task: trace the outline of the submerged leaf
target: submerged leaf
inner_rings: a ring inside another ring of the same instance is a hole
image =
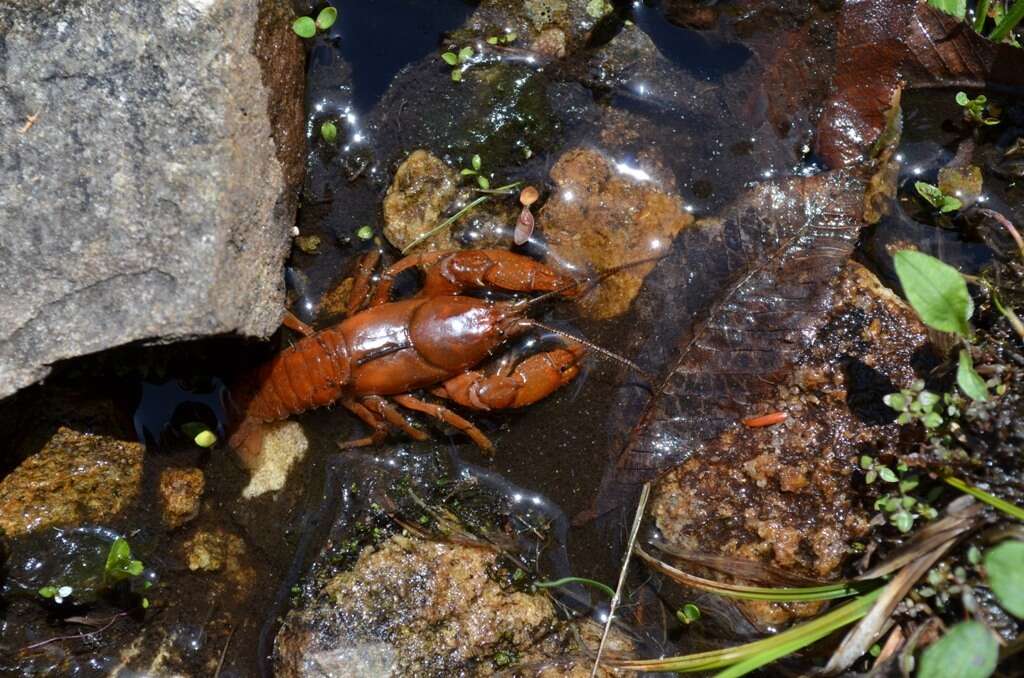
[[[984,555],[984,564],[988,582],[999,603],[1004,609],[1020,619],[1024,619],[1024,541],[1007,540],[986,551]]]
[[[968,321],[973,312],[973,304],[962,275],[956,269],[929,255],[912,250],[901,250],[894,255],[895,269],[908,301],[924,323],[936,330],[955,333],[966,338],[970,336],[970,327]]]
[[[922,655],[917,675],[918,678],[986,678],[994,672],[998,659],[998,644],[992,632],[980,622],[969,621],[956,624],[938,641],[926,649]]]
[[[691,279],[679,294],[693,294],[706,310],[682,336],[675,365],[659,385],[614,468],[606,478],[598,504],[599,511],[615,505],[616,491],[645,481],[694,454],[705,443],[740,421],[752,404],[773,396],[778,378],[792,368],[806,341],[825,320],[829,285],[848,259],[862,226],[863,201],[867,182],[866,171],[846,170],[813,176],[759,184],[711,226],[692,235],[712,240],[694,245],[693,252],[703,249],[704,255],[682,263],[691,270]]]

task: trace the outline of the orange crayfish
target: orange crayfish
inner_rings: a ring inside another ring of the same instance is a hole
[[[564,346],[532,355],[520,361],[497,361],[486,369],[477,369],[507,341],[538,325],[525,315],[536,298],[497,302],[463,294],[473,289],[522,293],[539,292],[569,296],[578,295],[579,283],[530,258],[501,250],[448,251],[408,256],[383,271],[375,289],[370,280],[381,254],[373,251],[360,262],[349,299],[347,319],[317,332],[289,314],[284,323],[306,336],[246,376],[230,390],[236,422],[230,442],[246,466],[253,466],[260,451],[265,425],[300,412],[340,402],[373,430],[368,436],[340,444],[345,448],[375,444],[387,437],[389,424],[420,441],[428,434],[413,426],[395,405],[432,416],[466,434],[482,449],[493,450],[492,443],[474,424],[444,406],[417,398],[410,393],[421,389],[470,409],[483,410],[523,407],[544,398],[577,376],[585,349],[582,343],[569,340]],[[423,271],[423,286],[412,298],[394,301],[390,298],[397,275],[416,266]]]

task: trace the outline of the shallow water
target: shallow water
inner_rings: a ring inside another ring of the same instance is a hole
[[[698,218],[712,217],[757,180],[808,175],[822,169],[807,145],[813,130],[796,115],[784,125],[774,124],[760,82],[764,70],[756,48],[791,18],[739,30],[726,2],[717,28],[699,31],[669,23],[662,2],[620,3],[586,48],[560,64],[530,63],[511,55],[501,66],[515,99],[486,111],[453,83],[437,55],[447,33],[463,25],[475,4],[456,0],[336,1],[340,19],[327,35],[310,44],[306,100],[310,151],[299,219],[300,232],[322,237],[316,255],[294,250],[286,271],[291,309],[305,321],[318,321],[323,295],[349,274],[356,259],[372,245],[354,234],[365,225],[382,232],[381,202],[396,165],[412,150],[423,147],[457,167],[477,151],[503,179],[552,186],[547,173],[566,149],[594,145],[614,160],[619,172],[663,184]],[[120,527],[133,530],[142,556],[160,570],[161,546],[152,542],[155,474],[163,467],[196,464],[205,468],[213,514],[202,521],[212,527],[227,526],[247,543],[255,593],[243,602],[215,596],[186,572],[168,568],[162,579],[186,601],[177,611],[178,643],[195,662],[226,646],[222,676],[268,674],[274,633],[324,546],[341,541],[370,502],[350,490],[354,485],[380,488],[403,474],[426,483],[438,467],[459,478],[474,478],[512,514],[544,518],[554,537],[540,551],[539,576],[554,579],[571,574],[613,584],[618,577],[633,498],[627,493],[611,496],[614,510],[596,515],[598,495],[643,408],[675,357],[677,345],[707,303],[700,286],[715,275],[714,263],[695,271],[706,238],[696,228],[678,236],[626,315],[594,321],[566,302],[550,304],[540,319],[637,362],[646,375],[590,353],[583,376],[548,398],[521,411],[469,415],[497,445],[492,458],[464,439],[431,426],[432,442],[412,444],[397,437],[380,449],[340,452],[334,443],[364,435],[360,423],[339,407],[296,416],[310,440],[310,449],[278,500],[266,497],[241,505],[235,500],[246,479],[223,451],[199,452],[174,430],[185,421],[202,420],[224,432],[223,386],[239,368],[253,364],[292,339],[285,335],[266,345],[218,350],[196,358],[191,370],[170,369],[169,378],[120,381],[113,388],[135,395],[135,428],[153,459],[140,505],[150,507]],[[863,234],[855,255],[893,283],[887,247],[906,240],[972,272],[991,258],[978,238],[936,228],[907,204]],[[929,179],[956,154],[955,136],[943,131],[956,112],[949,90],[907,93],[900,190],[919,178]],[[604,62],[634,24],[661,52],[651,70],[612,77],[618,66]],[[989,203],[1005,210],[1019,209],[1019,188],[1001,178],[985,184]],[[319,126],[326,118],[340,121],[338,145],[329,146],[318,137]],[[537,257],[547,253],[541,237],[520,250]],[[710,619],[730,620],[731,607],[715,613],[709,600]],[[573,587],[572,598],[590,600],[589,592]],[[220,624],[212,636],[205,630],[210,619]]]

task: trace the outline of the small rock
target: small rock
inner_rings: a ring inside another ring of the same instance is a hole
[[[429,675],[491,675],[514,669],[516,665],[544,665],[559,668],[539,675],[590,676],[590,652],[595,649],[601,632],[584,622],[577,625],[559,621],[549,596],[504,589],[487,574],[497,557],[491,550],[459,544],[438,543],[397,535],[378,546],[364,549],[353,569],[333,576],[305,609],[290,611],[274,643],[275,674],[287,678],[310,675],[380,676]],[[609,647],[627,653],[633,646],[616,633]]]
[[[159,490],[162,502],[163,516],[163,522],[169,528],[174,529],[193,519],[198,513],[205,484],[204,472],[197,468],[168,468],[161,472],[159,483]]]
[[[415,150],[399,167],[385,198],[383,208],[385,221],[384,234],[388,241],[402,251],[419,237],[435,227],[445,219],[445,211],[454,199],[458,190],[458,175],[453,169],[425,150]],[[451,229],[442,230],[416,246],[413,251],[417,252],[456,249]]]
[[[39,451],[29,456],[7,476],[0,480],[0,529],[10,538],[50,526],[75,525],[87,522],[101,522],[119,513],[139,495],[144,448],[139,442],[121,440],[104,435],[81,432],[61,425]]]
[[[222,590],[225,586],[238,598],[247,595],[256,576],[255,570],[248,560],[246,544],[240,537],[221,528],[215,528],[211,530],[199,530],[188,540],[182,546],[185,563],[190,571],[216,575],[215,588]]]
[[[316,235],[309,235],[307,236],[300,236],[295,238],[295,244],[301,251],[307,254],[316,254],[318,251],[321,244],[321,238]]]
[[[290,421],[267,424],[268,429],[263,439],[261,452],[249,482],[242,492],[242,498],[252,499],[268,492],[280,490],[284,487],[290,470],[294,464],[304,458],[309,444],[300,424]]]
[[[660,188],[656,177],[661,173],[652,166],[648,170],[617,163],[596,150],[579,148],[566,152],[549,172],[557,187],[540,213],[539,222],[550,247],[548,263],[574,275],[591,268],[598,273],[621,265],[659,256],[667,252],[676,234],[695,220],[684,210],[679,197]],[[654,261],[628,268],[604,281],[581,302],[584,311],[594,318],[609,318],[625,312],[638,293],[645,277],[654,267]]]
[[[491,34],[495,25],[516,32],[520,40],[533,45],[535,50],[554,56],[564,56],[567,52],[573,52],[584,47],[597,23],[615,9],[609,0],[493,0],[483,0],[470,20],[465,30],[467,35]],[[553,31],[560,33],[561,50],[553,54],[536,48],[546,34],[549,40]]]

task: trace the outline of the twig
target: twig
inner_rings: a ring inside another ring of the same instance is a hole
[[[34,643],[22,648],[21,653],[38,648],[54,642],[65,640],[84,640],[88,637],[98,635],[113,625],[119,618],[127,615],[127,612],[121,612],[111,617],[106,624],[94,631],[54,637]]]
[[[225,659],[226,653],[236,628],[232,628],[229,633],[221,653],[219,659],[213,678],[218,678],[222,668]]]
[[[466,213],[475,207],[489,199],[489,195],[482,195],[469,203],[457,212],[430,230],[414,239],[411,243],[401,250],[402,255],[406,254],[411,250],[460,218]]]
[[[978,212],[995,220],[1006,229],[1015,242],[1022,257],[1024,257],[1024,240],[1019,232],[1012,223],[1003,215],[997,211],[986,208],[978,208]]]
[[[624,560],[614,595],[611,600],[608,613],[590,677],[595,678],[598,670],[603,652],[612,624],[615,612],[620,600],[622,591],[625,583],[629,565],[650,492],[650,482],[643,485],[627,544]]]
[[[28,132],[38,119],[41,112],[37,112],[26,117],[26,121],[19,131],[20,134],[24,134]]]

